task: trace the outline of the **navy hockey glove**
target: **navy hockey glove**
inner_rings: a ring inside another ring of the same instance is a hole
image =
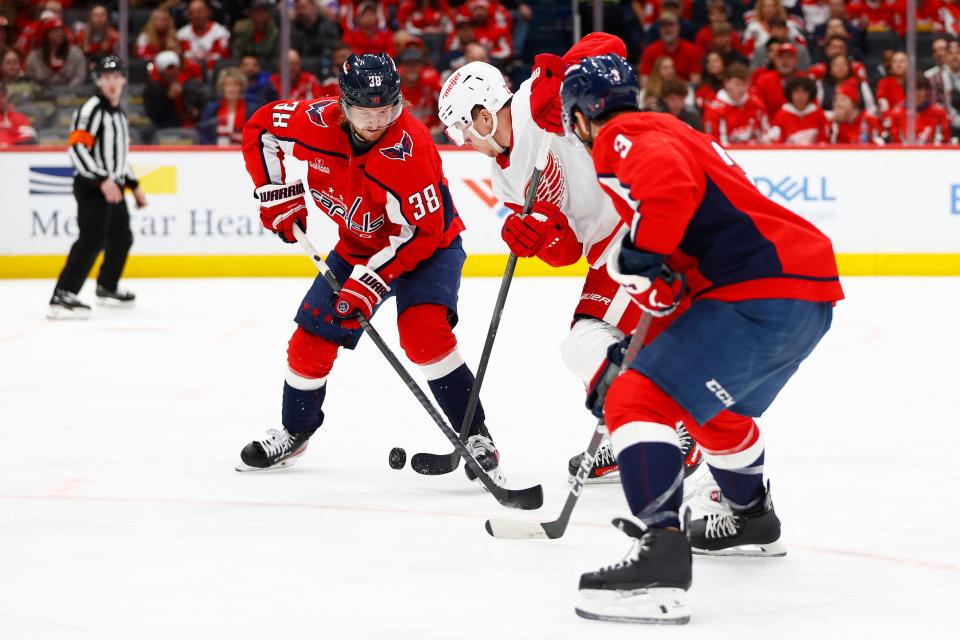
[[[622,340],[609,346],[606,358],[596,372],[587,389],[586,408],[597,418],[601,420],[605,417],[603,412],[605,397],[610,386],[619,374],[630,339],[630,335]]]
[[[615,246],[607,261],[607,270],[613,280],[619,283],[642,309],[655,317],[662,317],[670,315],[676,310],[686,291],[686,282],[682,274],[673,272],[665,264],[666,256],[640,250],[635,247],[629,236],[625,236],[620,244]]]

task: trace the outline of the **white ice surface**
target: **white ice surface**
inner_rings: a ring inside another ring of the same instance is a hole
[[[619,485],[588,487],[565,537],[552,541],[498,541],[487,536],[482,523],[492,514],[553,520],[566,496],[566,460],[587,444],[593,420],[581,407],[581,391],[561,363],[558,348],[581,285],[574,279],[520,279],[514,283],[482,396],[509,482],[516,487],[543,482],[547,503],[538,513],[505,510],[457,474],[427,478],[386,466],[390,447],[445,453],[450,446],[369,342],[340,358],[330,379],[326,423],[296,468],[264,474],[238,474],[233,469],[242,445],[279,423],[280,392],[292,315],[308,283],[300,279],[128,281],[140,298],[134,311],[99,310],[87,323],[51,323],[43,317],[52,282],[0,280],[0,639],[58,638],[380,638],[384,639],[779,638],[953,637],[960,583],[960,478],[954,458],[958,449],[958,279],[848,279],[844,281],[848,297],[836,310],[834,328],[761,422],[768,446],[767,465],[790,553],[783,559],[695,559],[691,624],[682,628],[656,628],[583,621],[572,612],[578,575],[621,558],[628,541],[607,522],[626,509]],[[458,336],[469,363],[479,356],[499,280],[468,279],[463,283]],[[397,343],[392,303],[374,322],[393,345]]]

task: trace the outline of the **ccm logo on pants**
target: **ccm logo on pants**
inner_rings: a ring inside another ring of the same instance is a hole
[[[725,407],[732,407],[735,402],[731,395],[713,378],[705,383],[706,388],[710,391],[722,402]]]

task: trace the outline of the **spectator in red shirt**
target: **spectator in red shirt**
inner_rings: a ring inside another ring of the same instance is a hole
[[[858,92],[852,86],[844,86],[839,89],[834,97],[833,108],[830,119],[830,132],[829,141],[833,144],[884,144],[881,123],[877,117],[860,108]]]
[[[64,14],[64,5],[58,0],[49,0],[43,4],[43,8],[37,20],[29,22],[23,25],[13,45],[25,60],[33,48],[41,45],[41,32],[43,28],[43,24],[46,20],[55,19],[63,22]],[[64,28],[68,41],[73,41],[74,35],[70,29],[64,23]]]
[[[105,5],[95,4],[90,9],[87,23],[83,29],[78,32],[75,43],[81,50],[86,57],[90,70],[94,67],[97,61],[106,56],[113,54],[117,46],[119,38],[118,32],[111,26],[108,11]]]
[[[420,121],[429,128],[435,139],[442,139],[444,128],[437,114],[437,103],[441,87],[441,78],[436,69],[429,65],[422,50],[416,47],[409,47],[400,54],[398,60],[398,69],[401,80],[401,90],[404,100],[408,103],[405,108]]]
[[[754,93],[764,104],[767,113],[778,113],[783,105],[787,103],[784,86],[790,79],[804,75],[797,69],[797,57],[795,47],[790,43],[783,43],[777,50],[774,60],[775,72],[767,73],[757,79],[754,89]],[[815,84],[812,93],[815,94]]]
[[[677,76],[694,84],[699,84],[701,75],[701,60],[702,54],[697,46],[679,37],[679,22],[677,16],[672,13],[665,12],[660,15],[658,23],[660,27],[661,39],[647,47],[643,52],[640,65],[641,85],[644,85],[652,70],[654,62],[659,58],[665,56],[672,59]]]
[[[787,25],[792,24],[781,18],[775,17],[769,21],[768,27],[769,33],[767,40],[772,39],[776,39],[785,43],[789,42],[796,48],[798,63],[798,68],[805,69],[810,66],[811,58],[803,37],[790,31]],[[769,53],[765,47],[755,49],[751,59],[754,66],[762,66],[767,64],[768,60],[765,56]]]
[[[300,55],[295,49],[289,49],[288,54],[290,81],[290,93],[288,97],[282,95],[281,78],[279,72],[271,75],[271,82],[275,89],[278,96],[292,100],[314,100],[327,94],[322,88],[319,79],[313,74],[302,69]]]
[[[767,40],[764,46],[767,53],[767,64],[756,68],[751,72],[750,86],[755,87],[761,77],[769,73],[776,73],[776,68],[774,62],[781,46],[783,41],[773,38]],[[746,66],[751,67],[749,61]]]
[[[372,53],[388,53],[391,57],[395,55],[392,32],[379,26],[376,3],[366,2],[358,7],[354,20],[355,28],[344,32],[343,42],[351,47],[357,55]]]
[[[718,93],[716,99],[707,105],[704,110],[703,121],[704,131],[715,138],[723,144],[735,143],[742,144],[751,144],[762,143],[766,141],[769,126],[768,117],[762,102],[748,91],[749,72],[746,66],[736,63],[726,68],[723,89]]]
[[[695,104],[701,110],[716,98],[718,92],[723,88],[724,78],[724,73],[727,66],[724,61],[723,57],[716,51],[712,51],[705,56],[703,66],[703,76],[701,84],[695,92]]]
[[[8,104],[6,86],[0,81],[0,148],[18,145],[31,144],[35,142],[36,133],[27,117],[17,112]]]
[[[954,36],[960,35],[960,4],[955,0],[942,0],[939,14],[943,25],[943,31]],[[940,61],[938,64],[942,64]]]
[[[135,45],[135,56],[150,62],[162,51],[172,51],[178,55],[182,52],[171,15],[165,9],[158,9],[152,12],[148,21],[138,36]]]
[[[908,61],[905,52],[895,52],[891,58],[889,67],[890,71],[889,75],[879,80],[877,84],[877,100],[880,112],[883,114],[902,105],[905,100],[905,86]]]
[[[724,0],[709,0],[707,3],[707,24],[698,31],[693,42],[704,51],[709,51],[713,49],[715,31],[718,26],[724,24],[729,24],[730,9]],[[734,48],[740,50],[740,35],[733,31],[731,38]]]
[[[222,146],[239,145],[242,141],[242,130],[245,123],[256,109],[256,105],[244,99],[247,86],[247,77],[239,68],[232,67],[221,70],[218,80],[218,89],[219,99],[207,104],[197,126],[197,144]]]
[[[206,0],[190,0],[187,6],[186,13],[189,23],[178,30],[177,35],[181,45],[183,56],[212,69],[216,61],[229,55],[230,32],[222,25],[211,19],[211,11]]]
[[[431,34],[448,34],[452,32],[454,23],[453,15],[447,0],[404,0],[398,8],[397,21],[400,29],[414,35]]]
[[[916,80],[917,115],[916,120],[916,145],[940,145],[950,142],[950,127],[949,118],[945,109],[931,100],[930,95],[931,84],[929,79],[921,75]],[[905,105],[900,105],[890,111],[885,121],[889,129],[891,142],[906,142],[907,112]]]
[[[801,76],[792,78],[786,84],[786,92],[790,99],[773,118],[770,133],[770,142],[794,145],[812,145],[828,141],[829,137],[828,121],[824,112],[814,101],[816,90],[815,82],[810,78]]]
[[[463,18],[474,21],[478,18],[477,10],[482,6],[485,10],[483,13],[485,21],[488,17],[492,21],[492,25],[508,32],[512,31],[513,27],[513,18],[510,13],[499,0],[467,0],[460,5],[455,18]]]
[[[847,7],[847,12],[852,22],[863,30],[871,32],[899,31],[901,22],[897,14],[900,9],[899,2],[892,2],[888,0],[853,0]]]
[[[461,38],[460,51],[467,44],[466,40],[478,42],[487,48],[491,58],[499,62],[506,62],[513,54],[511,29],[512,21],[504,18],[500,11],[505,11],[498,1],[494,4],[486,0],[469,0],[462,6],[458,17],[458,21],[465,19],[469,20],[471,38]]]
[[[338,76],[344,64],[353,52],[349,45],[341,43],[333,49],[331,60],[330,72],[321,83],[321,88],[319,97],[338,97],[340,94]]]

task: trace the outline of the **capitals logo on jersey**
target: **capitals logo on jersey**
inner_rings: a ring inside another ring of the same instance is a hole
[[[403,161],[408,157],[412,157],[413,147],[413,141],[409,134],[404,130],[400,142],[390,147],[380,149],[380,153],[384,156],[390,159]]]
[[[329,126],[324,120],[324,110],[332,105],[336,104],[337,100],[321,100],[311,105],[306,112],[307,115],[312,123],[317,126],[326,128]]]
[[[385,216],[382,214],[373,220],[369,211],[359,216],[359,211],[362,201],[361,197],[357,196],[348,211],[344,204],[335,196],[332,188],[328,188],[325,194],[316,190],[311,190],[311,194],[318,205],[330,218],[340,218],[344,220],[345,227],[361,238],[370,238],[373,234],[385,224]]]

